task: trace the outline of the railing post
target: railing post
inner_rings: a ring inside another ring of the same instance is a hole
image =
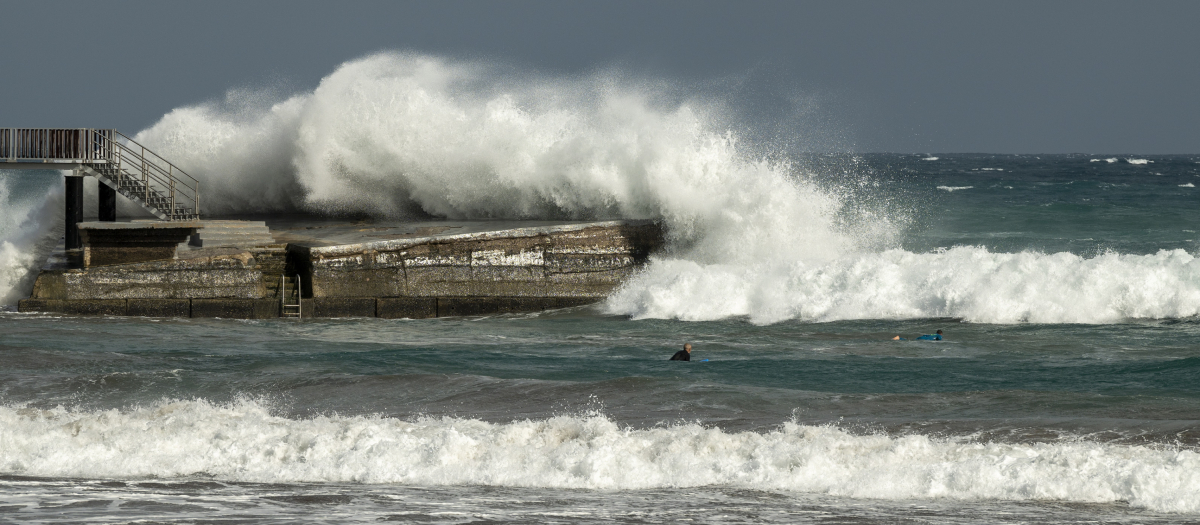
[[[146,163],[144,146],[142,146],[140,158],[141,162],[141,170],[144,186],[145,198],[144,202],[149,206],[150,184]]]

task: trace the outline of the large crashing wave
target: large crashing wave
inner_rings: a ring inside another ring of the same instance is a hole
[[[572,79],[506,73],[491,65],[388,52],[345,63],[310,92],[275,101],[261,94],[232,91],[226,101],[176,109],[136,137],[204,180],[208,212],[306,211],[460,218],[652,218],[664,221],[673,246],[606,303],[609,312],[634,316],[704,320],[743,315],[760,324],[789,319],[823,320],[878,318],[957,317],[979,322],[1113,322],[1133,318],[1185,317],[1200,314],[1200,263],[1182,251],[1143,256],[1109,254],[1087,259],[1067,254],[996,254],[982,248],[960,247],[938,253],[916,254],[894,248],[904,218],[852,207],[828,179],[751,156],[708,103],[657,96],[657,88],[603,75]]]
[[[63,205],[62,186],[57,185],[46,191],[20,196],[14,194],[13,185],[21,179],[8,177],[0,172],[0,308],[15,306],[18,301],[27,297],[36,277],[36,271],[61,233],[62,226],[61,211]]]
[[[1193,451],[1094,443],[1085,441],[1027,444],[984,443],[935,439],[923,436],[854,435],[833,427],[786,424],[772,433],[729,432],[688,424],[639,430],[623,428],[601,415],[566,416],[502,424],[453,418],[406,421],[374,417],[320,417],[299,421],[271,415],[265,407],[249,400],[221,407],[204,401],[164,401],[151,406],[121,411],[35,410],[0,406],[0,472],[29,476],[83,478],[172,478],[200,476],[232,481],[397,483],[428,486],[473,484],[530,487],[605,489],[717,486],[903,500],[927,498],[1028,500],[1045,499],[1085,502],[1123,502],[1160,511],[1200,512],[1200,455]]]

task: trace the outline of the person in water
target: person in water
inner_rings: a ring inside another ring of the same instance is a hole
[[[939,341],[943,340],[943,331],[940,329],[938,329],[935,334],[930,334],[922,335],[916,338],[916,340],[926,340]],[[907,340],[901,337],[897,335],[891,340]]]
[[[677,352],[668,360],[690,361],[690,354],[692,350],[692,346],[690,343],[686,343],[683,350]]]

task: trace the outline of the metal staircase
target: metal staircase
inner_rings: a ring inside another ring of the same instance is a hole
[[[139,204],[162,221],[199,220],[199,182],[171,163],[116,130],[108,129],[90,129],[0,128],[0,168],[23,169],[37,168],[48,169],[74,169],[95,177],[102,183],[129,199]]]

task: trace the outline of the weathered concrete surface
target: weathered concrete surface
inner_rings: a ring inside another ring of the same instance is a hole
[[[496,230],[485,230],[486,224],[457,224],[379,228],[342,228],[333,236],[344,244],[330,244],[328,236],[304,238],[293,231],[286,247],[180,249],[168,260],[96,265],[58,263],[42,269],[30,298],[18,304],[20,310],[76,314],[193,317],[267,318],[280,316],[279,282],[282,276],[300,275],[302,283],[304,317],[352,317],[421,318],[533,311],[581,305],[602,299],[633,273],[664,240],[659,225],[646,221],[615,221],[597,223],[545,224]],[[363,240],[383,229],[391,238]],[[130,227],[89,231],[137,230]],[[128,242],[124,249],[136,251]]]
[[[98,315],[121,316],[127,315],[127,300],[123,299],[107,300],[58,300],[32,299],[19,300],[18,309],[22,312],[47,312],[74,315]]]
[[[314,298],[301,300],[302,312],[307,316],[322,318],[345,317],[377,317],[377,299],[373,297],[339,297],[337,298]]]
[[[157,317],[191,317],[191,299],[127,299],[127,315],[132,316]]]
[[[658,225],[651,222],[614,221],[610,222],[521,228],[499,231],[411,238],[332,246],[288,245],[308,286],[308,294],[315,298],[352,297],[497,297],[602,298],[628,277],[662,242],[662,232]]]
[[[402,318],[419,319],[438,317],[437,298],[429,297],[392,297],[377,299],[377,317],[392,319]]]
[[[175,221],[139,221],[119,222],[106,221],[77,223],[83,248],[83,267],[175,259],[178,246],[190,245],[198,247],[221,247],[245,249],[264,248],[275,243],[264,221],[218,220]]]
[[[196,231],[196,225],[188,223],[150,222],[80,222],[78,227],[83,249],[83,267],[132,263],[174,259],[178,245],[187,241]]]
[[[31,298],[53,300],[156,299],[232,298],[257,299],[266,295],[263,273],[252,253],[233,250],[223,252],[214,250],[210,254],[198,249],[190,254],[189,258],[131,264],[111,265],[86,268],[65,268],[43,269],[36,280]]]
[[[191,317],[214,317],[244,319],[263,319],[280,317],[280,305],[278,300],[272,299],[195,299],[191,300]]]

